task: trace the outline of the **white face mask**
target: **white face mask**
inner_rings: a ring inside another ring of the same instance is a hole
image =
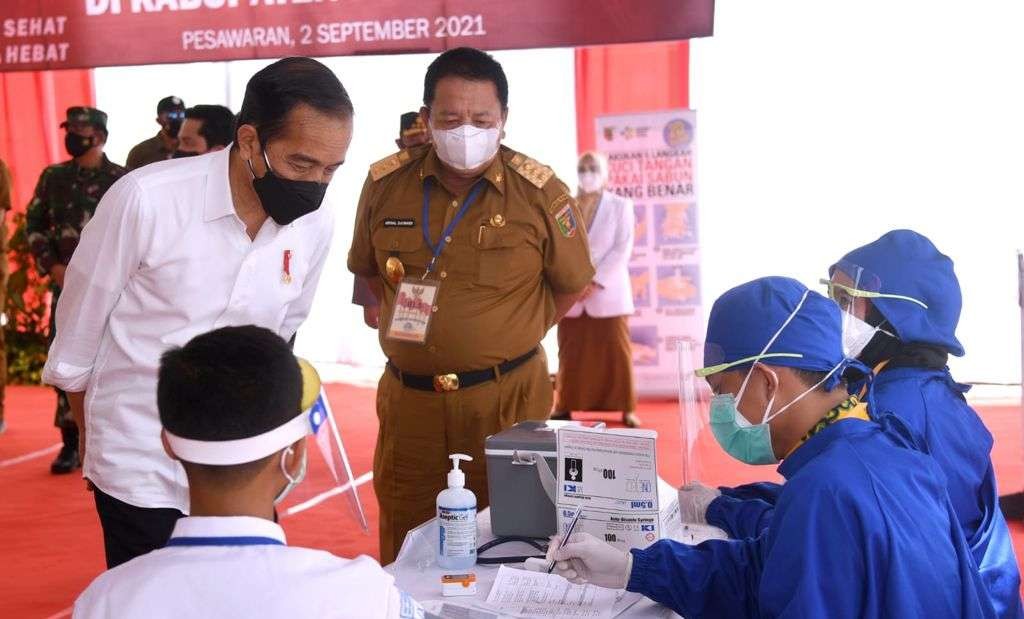
[[[594,193],[600,190],[603,184],[600,174],[587,171],[589,172],[582,172],[578,174],[579,186],[580,190],[585,193]]]
[[[439,158],[446,164],[457,170],[464,171],[476,169],[490,161],[498,151],[501,135],[501,123],[494,127],[486,129],[467,124],[450,130],[431,128],[433,142]]]
[[[892,337],[895,336],[879,327],[874,327],[849,312],[844,312],[842,319],[842,331],[844,355],[850,359],[857,359],[878,331]]]

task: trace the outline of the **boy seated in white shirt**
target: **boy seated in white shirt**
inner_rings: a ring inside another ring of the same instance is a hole
[[[165,450],[183,465],[189,482],[190,516],[178,520],[167,546],[132,560],[100,575],[75,602],[74,617],[217,617],[290,617],[423,618],[422,607],[394,586],[393,578],[366,555],[350,561],[323,551],[286,546],[283,529],[275,522],[274,505],[305,477],[306,439],[324,420],[310,410],[321,388],[317,374],[307,362],[297,360],[281,337],[259,326],[226,327],[195,337],[182,348],[170,349],[161,359],[157,396]]]

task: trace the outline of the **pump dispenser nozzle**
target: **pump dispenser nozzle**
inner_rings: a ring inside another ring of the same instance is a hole
[[[461,488],[465,486],[465,474],[460,468],[460,461],[471,461],[474,459],[466,454],[450,454],[449,457],[452,461],[453,467],[447,476],[448,488]]]

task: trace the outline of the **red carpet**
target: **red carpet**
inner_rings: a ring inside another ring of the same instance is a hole
[[[78,475],[51,477],[48,468],[54,452],[15,462],[11,461],[57,444],[58,433],[51,425],[55,398],[49,389],[34,387],[9,387],[7,393],[7,432],[0,436],[0,531],[4,535],[0,553],[0,617],[16,619],[66,616],[77,594],[104,568],[101,535],[91,498]],[[367,535],[358,530],[345,499],[333,496],[317,506],[282,520],[291,544],[323,548],[345,557],[361,553],[376,555],[376,506],[371,483],[359,487],[371,528]],[[371,470],[376,428],[373,390],[330,384],[328,391],[357,477]],[[994,454],[1001,492],[1007,493],[1024,489],[1024,461],[1020,415],[1017,407],[986,407],[980,411],[996,439]],[[676,486],[681,478],[680,438],[675,402],[643,402],[639,411],[645,427],[659,430],[659,467],[661,476]],[[742,466],[702,442],[698,444],[706,467],[698,476],[709,482],[730,484],[767,478],[771,468]],[[329,473],[318,455],[311,453],[309,478],[284,507],[292,506],[329,488]],[[1024,524],[1011,523],[1019,558],[1024,556]],[[585,415],[585,418],[617,421],[616,416]]]

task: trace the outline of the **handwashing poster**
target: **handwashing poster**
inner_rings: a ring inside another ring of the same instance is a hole
[[[609,190],[633,200],[636,218],[634,249],[629,269],[636,312],[630,320],[633,359],[639,395],[674,396],[678,389],[676,343],[681,337],[696,342],[703,338],[702,302],[699,251],[699,219],[695,178],[695,112],[691,110],[668,110],[656,112],[605,116],[596,118],[597,149],[609,157]]]

